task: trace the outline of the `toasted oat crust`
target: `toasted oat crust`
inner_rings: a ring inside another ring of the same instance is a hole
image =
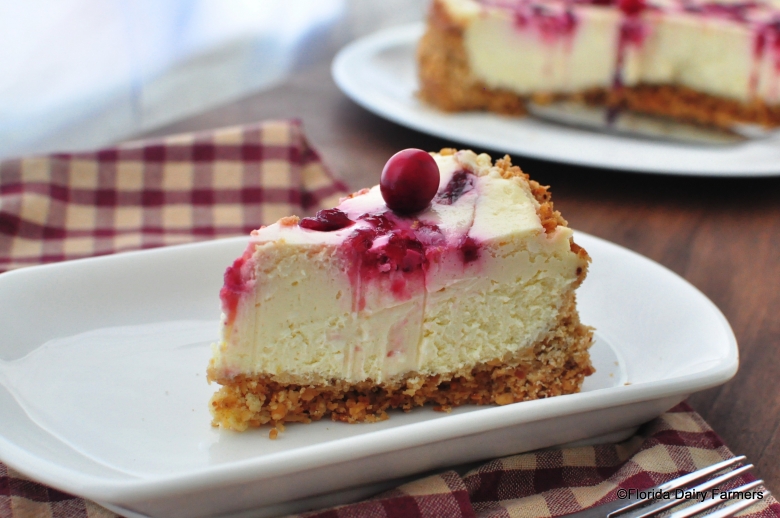
[[[633,87],[609,91],[605,90],[595,90],[582,93],[581,97],[587,104],[613,106],[645,114],[663,116],[697,124],[727,129],[738,123],[749,123],[769,127],[780,126],[780,106],[768,104],[758,99],[746,103],[705,94],[683,86],[673,85],[652,85],[643,84]]]
[[[428,23],[428,29],[422,38],[417,50],[418,68],[421,87],[418,93],[421,99],[442,110],[450,112],[473,110],[486,110],[498,113],[514,115],[526,114],[525,99],[507,91],[490,89],[472,77],[463,42],[462,28],[449,18],[444,7],[435,1],[431,7]]]
[[[727,129],[737,123],[748,123],[771,127],[780,126],[780,105],[770,105],[757,98],[747,103],[707,94],[683,86],[667,84],[655,85],[643,84],[615,89],[598,88],[571,94],[540,92],[531,96],[521,96],[506,90],[490,88],[473,77],[463,42],[463,28],[450,18],[445,7],[435,0],[429,13],[427,29],[418,46],[417,54],[420,85],[419,97],[426,102],[446,112],[482,110],[509,115],[522,115],[526,113],[525,103],[532,97],[538,102],[550,102],[558,100],[571,100],[593,105],[605,105],[697,124]]]

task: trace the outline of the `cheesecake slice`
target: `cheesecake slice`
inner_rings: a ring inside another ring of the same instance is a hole
[[[441,411],[462,404],[504,404],[577,392],[592,368],[588,352],[593,330],[579,322],[574,293],[585,277],[590,256],[572,241],[572,231],[551,203],[549,192],[504,158],[493,164],[489,156],[466,151],[443,150],[423,157],[430,161],[437,176],[432,199],[423,201],[422,210],[390,210],[379,185],[344,198],[337,208],[321,211],[313,218],[288,217],[253,232],[246,252],[227,269],[222,292],[222,335],[208,368],[208,379],[222,386],[209,402],[215,426],[239,431],[267,424],[274,427],[271,437],[288,422],[308,422],[330,415],[333,420],[353,423],[386,419],[388,408],[409,409],[429,403]]]
[[[524,114],[529,98],[540,103],[569,100],[666,117],[724,129],[743,122],[771,127],[780,126],[780,9],[777,0],[734,1],[715,0],[433,0],[426,31],[418,47],[420,98],[445,111],[486,110],[507,114]]]

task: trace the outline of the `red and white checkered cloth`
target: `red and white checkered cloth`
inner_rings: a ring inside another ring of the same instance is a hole
[[[29,265],[214,238],[248,234],[252,230],[289,214],[305,215],[318,208],[334,205],[347,191],[346,186],[327,171],[316,152],[308,145],[298,121],[273,121],[260,124],[137,142],[89,153],[56,154],[0,162],[0,271]]]
[[[618,444],[559,449],[554,448],[493,460],[461,476],[453,470],[411,482],[366,501],[295,516],[302,518],[416,517],[541,518],[559,517],[616,500],[618,489],[646,489],[666,481],[734,456],[702,418],[686,404],[682,403],[641,428],[636,435]],[[780,515],[780,504],[770,495],[739,515],[754,518],[774,518]],[[755,480],[754,476],[748,473],[737,479],[730,488]]]
[[[289,214],[304,215],[335,203],[347,191],[346,186],[328,172],[306,140],[297,121],[273,121],[260,124],[132,143],[91,153],[60,154],[0,162],[0,270],[62,260],[248,233],[255,228]],[[421,479],[363,502],[304,515],[319,518],[383,517],[546,517],[559,516],[616,499],[617,488],[643,489],[734,455],[698,414],[683,404],[643,427],[635,437],[616,445],[545,450],[494,460],[460,477],[454,470]],[[0,464],[0,518],[92,518],[117,516],[94,503],[41,485]],[[780,505],[770,496],[745,514],[755,517],[780,517]],[[755,479],[745,474],[742,483]]]

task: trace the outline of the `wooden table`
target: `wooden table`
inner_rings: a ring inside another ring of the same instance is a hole
[[[680,274],[708,296],[721,309],[733,327],[740,346],[741,367],[735,378],[725,385],[693,395],[688,401],[711,424],[735,453],[747,455],[771,490],[780,494],[780,256],[780,179],[729,179],[691,178],[646,174],[622,173],[545,162],[514,156],[512,160],[540,182],[552,185],[554,203],[572,226],[639,252]],[[216,127],[273,118],[301,118],[311,143],[320,151],[326,163],[355,189],[376,184],[385,161],[398,150],[409,147],[436,150],[457,144],[413,131],[380,118],[357,106],[339,91],[330,76],[327,59],[295,74],[285,84],[153,132],[158,135]]]

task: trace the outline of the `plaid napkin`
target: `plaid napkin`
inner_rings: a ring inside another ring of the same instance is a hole
[[[0,271],[23,266],[235,235],[244,235],[263,224],[268,224],[290,214],[306,215],[316,209],[335,205],[347,191],[346,186],[327,171],[314,149],[307,143],[299,121],[272,121],[260,124],[130,143],[90,153],[56,154],[0,162]]]
[[[686,402],[681,404],[640,428],[637,434],[622,443],[561,449],[553,448],[493,460],[461,476],[453,470],[411,482],[363,502],[297,515],[302,518],[411,517],[545,518],[557,517],[616,500],[619,489],[647,489],[665,481],[735,456],[708,425]],[[767,518],[780,516],[780,504],[771,495],[738,516]],[[727,486],[733,488],[757,479],[748,472]]]
[[[347,187],[328,172],[306,140],[298,121],[273,121],[260,124],[126,144],[92,153],[60,154],[0,162],[0,270],[48,262],[248,233],[255,228],[289,214],[303,215],[336,203]],[[311,518],[389,517],[556,517],[616,499],[618,488],[642,489],[733,456],[713,430],[684,403],[644,426],[634,437],[615,445],[545,450],[494,460],[462,476],[452,470],[407,484],[366,501],[302,515]],[[99,505],[38,484],[0,463],[0,518],[100,518],[117,516]],[[746,517],[780,517],[780,505],[771,496],[749,510]],[[747,473],[738,484],[755,479]]]

